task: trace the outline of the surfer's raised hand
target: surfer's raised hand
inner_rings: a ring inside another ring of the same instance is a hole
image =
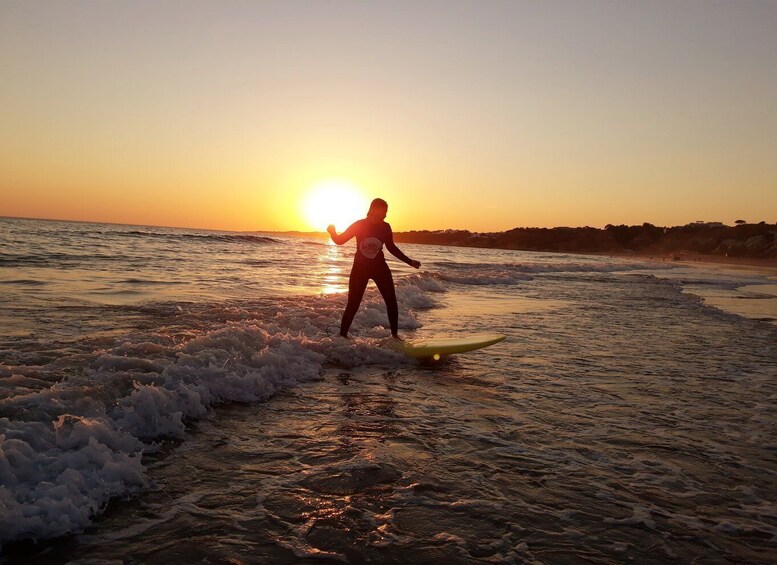
[[[421,267],[421,262],[416,260],[411,260],[410,265],[415,268],[418,269]]]
[[[330,224],[327,228],[327,232],[331,235],[336,235],[336,229],[334,225],[332,224]]]

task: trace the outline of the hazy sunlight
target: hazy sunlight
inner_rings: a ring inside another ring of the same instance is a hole
[[[338,231],[343,231],[353,222],[365,216],[367,211],[368,201],[359,188],[347,181],[338,179],[322,181],[314,185],[304,200],[304,217],[312,229],[324,231],[329,224],[334,224]]]

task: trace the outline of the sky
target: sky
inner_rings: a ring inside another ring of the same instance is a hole
[[[348,2],[344,1],[0,0],[0,215],[233,230],[318,230],[330,211],[319,207],[320,218],[309,218],[311,193],[322,186],[344,185],[358,191],[360,203],[380,196],[389,202],[388,220],[395,230],[456,229],[499,231],[521,226],[603,226],[609,223],[676,225],[697,221],[777,221],[777,0],[441,1]],[[354,204],[337,195],[332,206]]]

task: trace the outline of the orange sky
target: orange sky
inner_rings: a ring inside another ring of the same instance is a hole
[[[777,222],[777,72],[777,4],[762,2],[455,2],[317,3],[289,2],[24,2],[0,2],[0,215],[240,230],[306,230],[315,228],[305,212],[306,197],[319,183],[336,178],[360,188],[366,201],[378,195],[390,202],[389,220],[396,230],[458,228],[492,232],[520,226],[603,225],[610,223],[682,224],[697,220]]]

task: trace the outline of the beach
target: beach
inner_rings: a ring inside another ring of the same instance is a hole
[[[685,265],[715,265],[735,269],[749,270],[765,274],[769,276],[777,276],[777,259],[769,258],[733,257],[717,255],[703,254],[676,253],[663,255],[647,253],[620,253],[616,254],[606,253],[593,253],[593,255],[600,255],[615,256],[628,259],[632,258],[654,262],[670,262]]]
[[[336,337],[353,250],[310,239],[261,234],[3,219],[3,332],[0,338],[0,430],[3,480],[2,559],[6,562],[120,561],[124,562],[389,563],[656,562],[772,562],[777,548],[774,423],[777,412],[777,329],[770,273],[619,258],[402,244],[401,248],[424,264],[419,273],[391,260],[400,304],[400,332],[407,337],[499,332],[508,337],[503,343],[427,365],[380,346],[387,333],[385,306],[371,286],[347,342]],[[750,306],[750,314],[711,301],[716,294]]]

